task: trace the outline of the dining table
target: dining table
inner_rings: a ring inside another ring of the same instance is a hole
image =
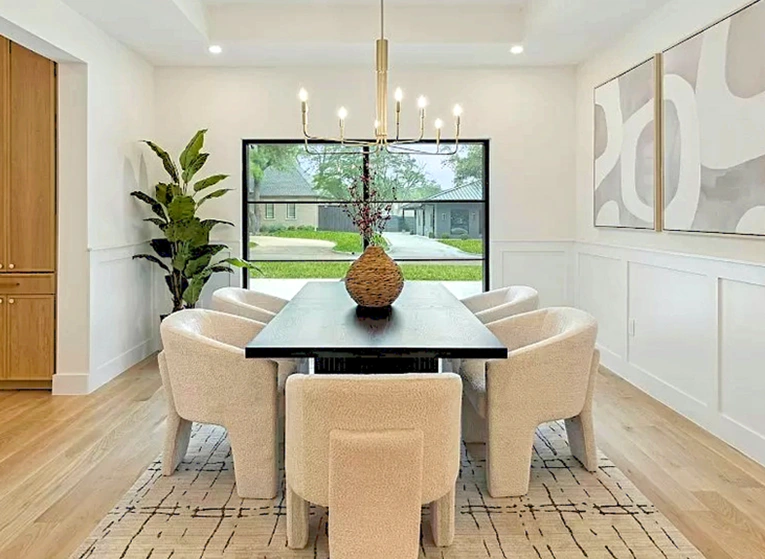
[[[440,371],[439,361],[445,359],[507,359],[508,350],[481,321],[442,284],[434,282],[405,282],[402,293],[392,306],[384,309],[366,309],[358,306],[347,293],[344,283],[340,282],[308,282],[260,332],[245,348],[245,357],[257,359],[314,359],[314,374],[372,374]]]

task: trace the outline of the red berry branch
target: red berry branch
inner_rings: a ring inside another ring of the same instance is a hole
[[[349,188],[350,200],[349,204],[345,206],[344,210],[367,243],[374,246],[379,245],[381,236],[391,218],[392,203],[382,200],[379,192],[374,186],[374,174],[370,172],[369,176],[362,176],[355,179]],[[395,188],[391,197],[395,200]]]

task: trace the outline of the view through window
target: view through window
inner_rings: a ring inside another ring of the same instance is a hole
[[[392,217],[383,236],[383,243],[389,255],[399,263],[407,280],[474,283],[478,292],[487,285],[488,209],[488,141],[469,141],[462,143],[454,156],[435,156],[408,154],[370,153],[365,147],[339,153],[337,144],[317,143],[311,145],[312,154],[307,153],[302,142],[272,142],[244,141],[245,187],[244,191],[245,221],[244,257],[258,266],[264,274],[252,276],[262,279],[327,279],[344,277],[351,264],[363,252],[362,239],[343,210],[349,196],[349,186],[367,173],[373,173],[375,187],[392,206]]]

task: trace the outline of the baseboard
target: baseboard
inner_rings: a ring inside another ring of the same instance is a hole
[[[88,393],[94,391],[148,357],[155,352],[156,341],[153,337],[146,340],[118,356],[100,366],[89,376],[88,387]]]

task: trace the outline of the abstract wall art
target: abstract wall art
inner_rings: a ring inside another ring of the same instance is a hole
[[[656,128],[657,72],[658,56],[641,64],[595,89],[594,142],[594,226],[599,227],[614,227],[640,229],[654,229],[656,222]]]
[[[664,230],[749,235],[765,235],[765,31],[765,1],[761,0],[664,52],[663,89],[664,108],[663,113],[663,222]]]

